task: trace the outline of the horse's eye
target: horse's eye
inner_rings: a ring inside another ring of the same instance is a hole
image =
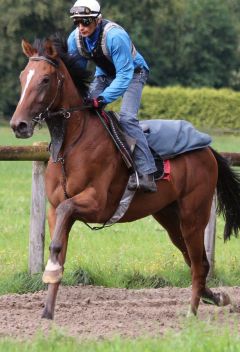
[[[48,84],[50,80],[49,77],[44,77],[42,81],[42,84]]]

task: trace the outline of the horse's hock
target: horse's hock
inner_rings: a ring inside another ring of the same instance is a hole
[[[29,272],[32,274],[42,272],[44,265],[44,253],[45,231],[46,209],[46,200],[44,178],[46,164],[49,158],[48,143],[44,142],[37,142],[30,146],[0,146],[0,161],[32,161],[32,192],[31,205],[30,222],[29,245]],[[216,199],[214,196],[210,219],[205,231],[205,246],[210,266],[209,276],[213,274],[214,266],[215,235],[216,229]],[[222,152],[221,154],[234,166],[240,166],[240,153],[232,153]]]

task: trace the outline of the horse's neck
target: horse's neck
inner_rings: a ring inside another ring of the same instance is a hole
[[[96,113],[88,109],[84,109],[72,113],[66,124],[66,128],[64,140],[62,148],[62,154],[68,156],[70,150],[77,148],[77,153],[80,159],[83,155],[87,155],[86,161],[90,162],[92,161],[95,163],[101,163],[102,167],[106,169],[107,165],[114,169],[118,174],[122,172],[127,174],[124,164],[109,135]],[[83,105],[83,100],[80,96],[68,72],[64,72],[65,78],[65,82],[63,92],[63,106],[69,108]],[[75,153],[71,153],[72,156]]]
[[[61,68],[64,76],[64,82],[62,90],[62,98],[61,103],[63,108],[69,108],[75,106],[82,105],[83,100],[78,91],[67,69],[63,63],[62,64]]]
[[[98,116],[89,110],[82,110],[84,111],[79,111],[72,113],[69,119],[67,120],[65,136],[63,146],[66,150],[70,147],[68,146],[81,144],[84,150],[87,147],[90,151],[95,149],[104,141],[107,146],[107,144],[111,145],[111,141],[109,137],[107,132],[101,122]],[[109,139],[109,143],[105,142]]]
[[[63,148],[67,148],[78,139],[88,139],[92,140],[93,145],[96,139],[100,137],[101,132],[104,132],[104,129],[99,120],[97,130],[98,134],[94,132],[96,123],[95,118],[98,119],[98,118],[94,116],[94,113],[87,109],[82,110],[81,108],[83,105],[83,99],[79,93],[67,69],[62,62],[61,70],[65,78],[62,90],[61,108],[63,108],[71,110],[71,108],[79,107],[79,110],[70,113],[70,117],[67,119],[66,124],[65,136],[63,144]]]
[[[74,107],[79,107],[83,105],[83,99],[80,95],[68,71],[63,64],[62,68],[65,79],[64,78],[64,83],[62,91],[61,108],[72,110],[70,109]],[[64,142],[66,146],[78,136],[83,128],[84,122],[84,116],[83,111],[78,111],[74,112],[70,112],[70,115],[66,122],[66,128]]]

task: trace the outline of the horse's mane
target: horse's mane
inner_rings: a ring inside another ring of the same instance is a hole
[[[67,41],[65,37],[59,33],[55,33],[55,34],[46,39],[35,39],[33,46],[37,51],[40,56],[47,56],[45,50],[45,45],[47,41],[51,41],[59,56],[64,63],[70,74],[73,81],[79,92],[82,96],[86,96],[88,91],[91,80],[92,75],[90,71],[83,69],[79,68],[76,63],[78,59],[77,56],[69,55],[68,50]]]

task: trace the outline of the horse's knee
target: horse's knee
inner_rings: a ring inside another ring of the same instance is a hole
[[[73,205],[71,201],[72,200],[69,200],[65,201],[59,204],[59,205],[56,209],[56,213],[57,217],[66,216],[66,215],[71,216],[73,212]]]

